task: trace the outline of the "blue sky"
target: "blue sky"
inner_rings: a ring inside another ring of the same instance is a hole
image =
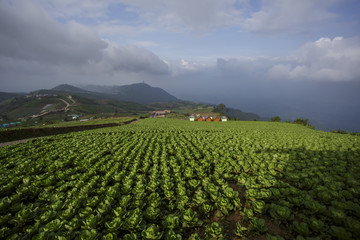
[[[323,116],[321,120],[329,118],[331,109],[325,111],[325,106],[337,104],[337,109],[346,109],[354,114],[354,108],[360,108],[355,92],[359,90],[360,74],[360,1],[355,0],[195,0],[17,0],[0,0],[0,75],[1,91],[29,91],[41,88],[50,88],[62,83],[77,85],[95,84],[108,85],[121,85],[145,81],[151,85],[162,87],[179,98],[217,103],[222,102],[232,106],[266,115],[281,114],[290,118],[296,115],[311,117],[318,115]],[[308,111],[309,102],[320,110]],[[299,107],[283,106],[286,103],[298,104]],[[334,94],[336,89],[340,90],[334,102]],[[307,101],[298,101],[305,95]],[[270,107],[263,107],[271,101]]]

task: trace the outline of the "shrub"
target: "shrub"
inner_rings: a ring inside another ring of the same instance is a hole
[[[272,122],[280,122],[281,121],[281,117],[280,116],[277,116],[273,117],[269,120]]]

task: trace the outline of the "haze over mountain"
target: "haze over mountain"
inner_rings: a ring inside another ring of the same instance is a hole
[[[162,89],[157,87],[153,87],[147,84],[143,83],[136,83],[128,85],[120,86],[103,86],[91,85],[82,87],[82,88],[93,92],[97,92],[101,93],[106,94],[112,98],[119,100],[126,101],[136,102],[145,104],[159,102],[165,102],[174,101],[178,99],[171,95]]]
[[[63,83],[75,86],[97,85],[120,86],[142,82],[161,88],[178,98],[216,104],[220,103],[249,112],[255,112],[264,117],[279,115],[284,119],[293,120],[297,117],[308,118],[325,125],[325,129],[341,128],[345,130],[360,131],[360,18],[360,1],[352,0],[301,0],[278,0],[274,1],[258,0],[184,0],[130,1],[126,0],[112,1],[108,0],[58,1],[43,0],[39,1],[10,0],[0,2],[0,84],[2,92],[25,92],[40,89],[49,89]]]

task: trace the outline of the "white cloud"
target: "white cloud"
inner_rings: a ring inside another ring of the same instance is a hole
[[[167,64],[171,72],[172,77],[176,77],[181,76],[196,74],[202,74],[214,68],[213,64],[207,61],[195,61],[182,59],[180,60],[165,61]]]
[[[181,59],[181,64],[180,64],[183,69],[192,70],[197,70],[196,65],[192,63],[190,63],[186,61],[183,59]]]
[[[227,59],[221,58],[217,59],[217,67],[223,71],[245,72],[253,72],[257,66],[255,66],[256,62],[260,59],[254,58],[242,57],[234,58],[235,57]]]
[[[340,0],[319,0],[315,1],[311,0],[262,0],[263,5],[261,9],[253,14],[243,22],[244,28],[250,31],[255,32],[268,34],[270,33],[289,32],[296,33],[306,31],[315,26],[313,25],[336,17],[336,15],[328,10],[328,9]]]
[[[108,47],[103,53],[103,58],[101,62],[94,64],[101,67],[105,67],[102,71],[116,71],[139,72],[144,72],[152,74],[168,74],[170,73],[168,65],[162,60],[152,52],[140,47],[132,46],[125,46],[114,43],[108,42]]]
[[[360,64],[360,37],[346,39],[342,37],[335,37],[334,39],[326,38],[321,38],[317,41],[306,44],[292,55],[284,59],[282,63],[275,64],[272,68],[269,69],[269,76],[274,79],[287,79],[308,80],[306,79],[329,81],[345,81],[360,80],[360,72],[359,68]]]
[[[305,44],[292,54],[287,56],[277,57],[240,57],[224,59],[225,58],[218,58],[217,63],[217,68],[225,73],[236,74],[240,76],[247,76],[251,78],[257,77],[274,79],[289,80],[324,81],[360,81],[360,37],[350,38],[336,37],[332,39],[328,38],[320,38],[319,40]]]

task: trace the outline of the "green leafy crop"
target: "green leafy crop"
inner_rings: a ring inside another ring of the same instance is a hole
[[[337,134],[313,130],[300,125],[283,123],[232,121],[221,123],[207,123],[168,119],[144,119],[135,124],[59,135],[35,139],[28,142],[0,148],[0,239],[217,239],[254,238],[279,239],[360,239],[360,137],[347,134]]]

